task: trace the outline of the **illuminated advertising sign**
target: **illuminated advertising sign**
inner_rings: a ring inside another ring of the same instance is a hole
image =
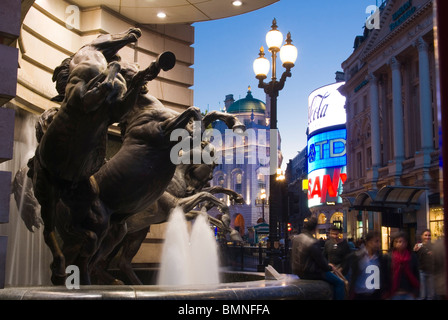
[[[308,207],[313,207],[323,205],[334,205],[342,203],[342,199],[340,196],[343,190],[343,185],[347,179],[346,166],[342,166],[344,167],[319,169],[308,174]]]
[[[315,90],[309,95],[308,108],[308,133],[309,135],[320,129],[337,125],[341,125],[346,123],[346,117],[345,104],[346,98],[337,90],[346,82],[339,82],[325,86]]]
[[[346,148],[346,128],[319,133],[312,136],[308,139],[307,153],[308,157],[308,207],[324,205],[333,205],[342,203],[342,199],[340,196],[343,190],[343,185],[347,179],[346,168],[347,161]]]
[[[346,166],[347,162],[346,149],[346,128],[342,129],[334,130],[317,134],[309,138],[307,147],[308,163],[308,173],[319,169]]]

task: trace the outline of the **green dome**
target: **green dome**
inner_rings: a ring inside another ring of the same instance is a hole
[[[250,89],[248,90],[246,98],[241,99],[237,101],[236,101],[228,107],[227,112],[228,113],[252,113],[250,112],[265,114],[266,110],[266,106],[265,103],[260,100],[253,98],[252,94]]]

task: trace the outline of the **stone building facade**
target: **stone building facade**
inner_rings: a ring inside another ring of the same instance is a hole
[[[340,91],[346,96],[347,126],[347,180],[344,186],[344,198],[349,209],[347,223],[348,235],[358,239],[364,236],[368,230],[378,230],[383,232],[383,249],[388,248],[388,239],[392,230],[403,229],[407,231],[412,242],[417,241],[416,235],[429,226],[435,237],[440,236],[443,213],[440,205],[439,182],[439,130],[437,121],[436,62],[434,53],[433,12],[433,1],[423,0],[391,0],[383,3],[379,12],[380,28],[365,28],[364,35],[356,37],[354,51],[342,64],[347,82]]]

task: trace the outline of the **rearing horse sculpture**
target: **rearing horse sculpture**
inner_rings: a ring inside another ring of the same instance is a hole
[[[61,285],[65,278],[65,260],[55,237],[54,224],[56,205],[61,198],[69,208],[74,221],[80,232],[84,232],[81,223],[85,217],[87,204],[95,198],[96,191],[90,182],[90,176],[98,170],[104,162],[108,126],[120,120],[134,104],[141,87],[147,81],[145,77],[150,73],[149,68],[135,75],[134,85],[128,90],[125,79],[119,73],[121,69],[117,52],[124,46],[137,40],[141,35],[140,30],[134,28],[124,33],[113,35],[101,35],[91,43],[81,48],[77,53],[63,61],[62,65],[55,69],[54,80],[58,80],[57,88],[60,95],[56,100],[63,98],[60,108],[38,145],[34,158],[29,163],[30,168],[28,175],[32,178],[35,195],[41,206],[41,216],[44,223],[44,238],[53,255],[52,270],[52,283]],[[84,233],[88,237],[92,234],[88,232]]]
[[[170,183],[161,197],[145,210],[131,216],[122,222],[114,223],[110,226],[108,233],[94,259],[92,269],[97,281],[102,284],[122,283],[106,272],[109,262],[119,251],[118,260],[118,265],[128,278],[132,284],[142,284],[132,268],[131,261],[136,254],[150,229],[151,225],[167,222],[171,213],[175,208],[179,208],[185,213],[188,220],[195,218],[199,214],[204,214],[206,212],[192,211],[198,204],[203,203],[208,209],[215,205],[224,215],[229,215],[229,210],[226,204],[215,197],[212,193],[216,192],[228,194],[236,203],[243,203],[243,197],[232,190],[223,188],[217,189],[205,188],[213,177],[213,170],[217,164],[213,163],[208,164],[204,163],[198,164],[191,163],[177,165],[175,173]],[[218,219],[208,216],[210,223],[229,233],[233,241],[242,241],[238,232]],[[202,150],[209,142],[203,141],[201,145]],[[210,189],[211,193],[206,191]]]

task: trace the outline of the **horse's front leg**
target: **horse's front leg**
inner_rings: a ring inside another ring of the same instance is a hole
[[[212,194],[222,193],[227,195],[230,196],[231,200],[238,204],[244,204],[244,198],[239,194],[233,190],[232,189],[224,188],[220,186],[212,186],[214,187],[204,188],[203,191],[208,192]]]
[[[114,98],[118,96],[120,92],[117,92],[117,88],[114,86],[114,82],[117,76],[121,69],[121,66],[116,62],[111,62],[108,66],[105,72],[99,74],[95,77],[90,80],[86,85],[86,91],[83,96],[82,99],[83,106],[86,112],[91,111],[95,111],[104,101],[108,101],[108,103],[113,103]]]
[[[164,132],[165,135],[170,135],[173,130],[180,128],[185,128],[189,123],[191,119],[195,120],[196,121],[201,121],[202,117],[201,116],[200,109],[196,107],[190,107],[176,117],[170,118],[166,120],[161,123],[161,128]]]
[[[246,128],[244,124],[239,121],[238,118],[232,115],[221,112],[215,111],[211,111],[204,116],[202,120],[203,122],[203,126],[207,129],[208,125],[217,120],[220,120],[226,123],[227,127],[231,129],[236,132],[239,131],[244,132]]]
[[[222,202],[214,196],[211,194],[207,192],[200,192],[198,193],[188,197],[178,199],[177,206],[181,208],[184,212],[188,212],[195,208],[198,204],[202,202],[206,202],[208,203],[210,207],[215,206],[219,207],[220,209],[221,210],[226,212],[228,211],[228,207]]]

